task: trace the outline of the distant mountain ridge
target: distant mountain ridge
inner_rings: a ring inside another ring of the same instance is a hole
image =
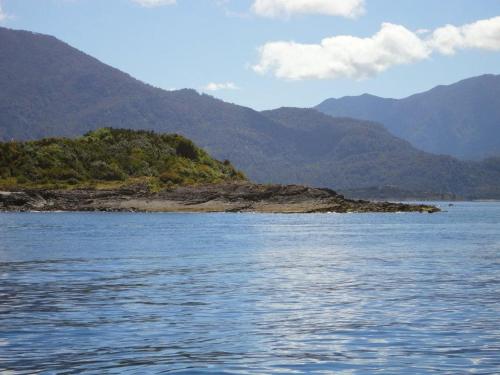
[[[333,116],[347,116],[382,123],[393,134],[410,142],[416,147],[429,152],[440,154],[447,154],[464,159],[479,159],[500,155],[500,75],[489,74],[463,80],[449,86],[438,86],[428,91],[402,99],[388,99],[366,94],[359,96],[344,97],[339,99],[328,99],[314,108]]]
[[[500,197],[500,173],[494,162],[484,163],[462,162],[450,157],[434,155],[417,150],[408,143],[390,134],[383,126],[370,122],[345,118],[334,118],[312,109],[285,108],[261,112],[225,102],[192,90],[166,91],[147,85],[116,69],[112,68],[50,36],[0,28],[0,141],[35,139],[50,136],[78,136],[101,127],[106,127],[153,130],[164,133],[178,133],[191,139],[219,160],[228,159],[251,179],[257,182],[306,184],[343,190],[390,186],[409,191],[448,193],[471,197]]]

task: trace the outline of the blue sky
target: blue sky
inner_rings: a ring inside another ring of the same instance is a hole
[[[486,73],[500,74],[500,17],[500,0],[244,0],[177,0],[175,4],[166,4],[173,0],[1,0],[0,24],[6,27],[29,30],[53,35],[79,49],[150,84],[167,89],[194,88],[231,102],[259,109],[266,109],[284,106],[312,106],[327,98],[368,93],[388,97],[402,97],[465,78]],[[343,40],[339,35],[351,36]],[[443,28],[450,23],[454,27]]]

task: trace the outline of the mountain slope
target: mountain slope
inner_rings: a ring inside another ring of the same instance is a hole
[[[382,98],[365,94],[357,97],[346,97],[338,99],[327,99],[315,108],[333,116],[348,116],[382,123],[395,135],[409,141],[416,147],[429,152],[447,154],[466,159],[479,159],[500,154],[500,75],[485,75],[471,78],[448,86],[439,86],[429,91],[398,100]]]
[[[256,111],[221,101],[207,95],[201,95],[193,90],[165,91],[145,84],[120,71],[106,65],[93,58],[50,36],[0,28],[0,111],[0,140],[17,139],[21,140],[34,139],[50,136],[77,136],[104,126],[123,128],[155,130],[159,132],[178,133],[188,137],[220,159],[232,159],[235,163],[257,171],[253,177],[263,177],[272,173],[265,162],[273,159],[272,147],[279,147],[285,140],[280,125],[274,124]]]
[[[145,84],[49,36],[0,28],[0,139],[37,139],[49,136],[78,136],[101,127],[108,127],[152,130],[163,133],[178,133],[191,139],[219,160],[229,159],[255,182],[299,183],[343,189],[391,185],[411,191],[444,192],[470,196],[500,194],[500,173],[489,165],[465,163],[452,158],[433,155],[416,150],[408,143],[388,133],[382,126],[369,122],[344,118],[333,118],[311,109],[284,108],[272,111],[259,112],[200,94],[193,90],[165,91]]]
[[[313,181],[318,185],[335,186],[341,190],[349,190],[353,187],[362,188],[377,186],[394,186],[409,192],[433,192],[439,194],[451,193],[471,197],[479,195],[489,198],[500,193],[500,159],[492,159],[482,162],[464,162],[449,156],[431,154],[414,148],[408,142],[391,135],[385,128],[378,124],[346,118],[333,118],[313,110],[290,108],[276,110],[264,112],[266,116],[298,132],[296,151],[304,158],[299,162],[303,165],[301,177],[307,181]]]

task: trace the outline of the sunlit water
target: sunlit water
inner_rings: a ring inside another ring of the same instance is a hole
[[[57,373],[242,373],[422,374],[436,372],[454,374],[467,373],[500,374],[500,203],[459,203],[440,214],[329,214],[307,215],[218,214],[56,213],[0,214],[0,374]]]

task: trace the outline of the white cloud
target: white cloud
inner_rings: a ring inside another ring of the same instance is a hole
[[[131,0],[134,2],[142,6],[147,7],[154,7],[166,5],[171,5],[176,4],[176,0]]]
[[[297,14],[320,14],[334,16],[339,16],[353,18],[364,12],[364,0],[255,0],[251,8],[256,15],[267,17],[286,17]]]
[[[424,28],[416,30],[416,34],[421,35],[430,33],[432,30]]]
[[[459,27],[448,25],[437,29],[432,32],[423,29],[412,32],[403,26],[388,23],[384,23],[379,31],[371,37],[365,38],[350,36],[336,36],[323,39],[319,44],[304,44],[285,41],[269,42],[259,48],[259,62],[252,67],[257,73],[264,74],[270,72],[278,78],[291,80],[314,79],[332,79],[342,77],[359,79],[375,75],[384,71],[395,65],[407,64],[426,59],[433,53],[452,54],[461,49],[480,49],[494,51],[500,51],[500,17],[490,18]]]
[[[10,17],[3,11],[1,1],[0,3],[0,22],[2,22],[8,19]]]
[[[260,62],[252,68],[259,73],[273,72],[276,77],[293,80],[308,79],[323,79],[345,77],[358,79],[379,73],[394,65],[409,63],[427,58],[430,52],[425,43],[414,33],[402,26],[388,23],[384,23],[380,31],[370,38],[361,38],[350,36],[337,36],[324,39],[318,44],[303,44],[292,42],[270,42],[260,48]]]
[[[458,49],[480,49],[494,51],[500,51],[500,16],[489,19],[479,21],[459,27],[453,25],[449,25],[436,29],[433,33],[429,42],[429,46],[441,53],[450,55],[455,53]]]
[[[205,91],[210,91],[229,90],[235,90],[239,89],[237,85],[235,83],[231,82],[219,83],[212,82],[203,87],[204,92]]]

